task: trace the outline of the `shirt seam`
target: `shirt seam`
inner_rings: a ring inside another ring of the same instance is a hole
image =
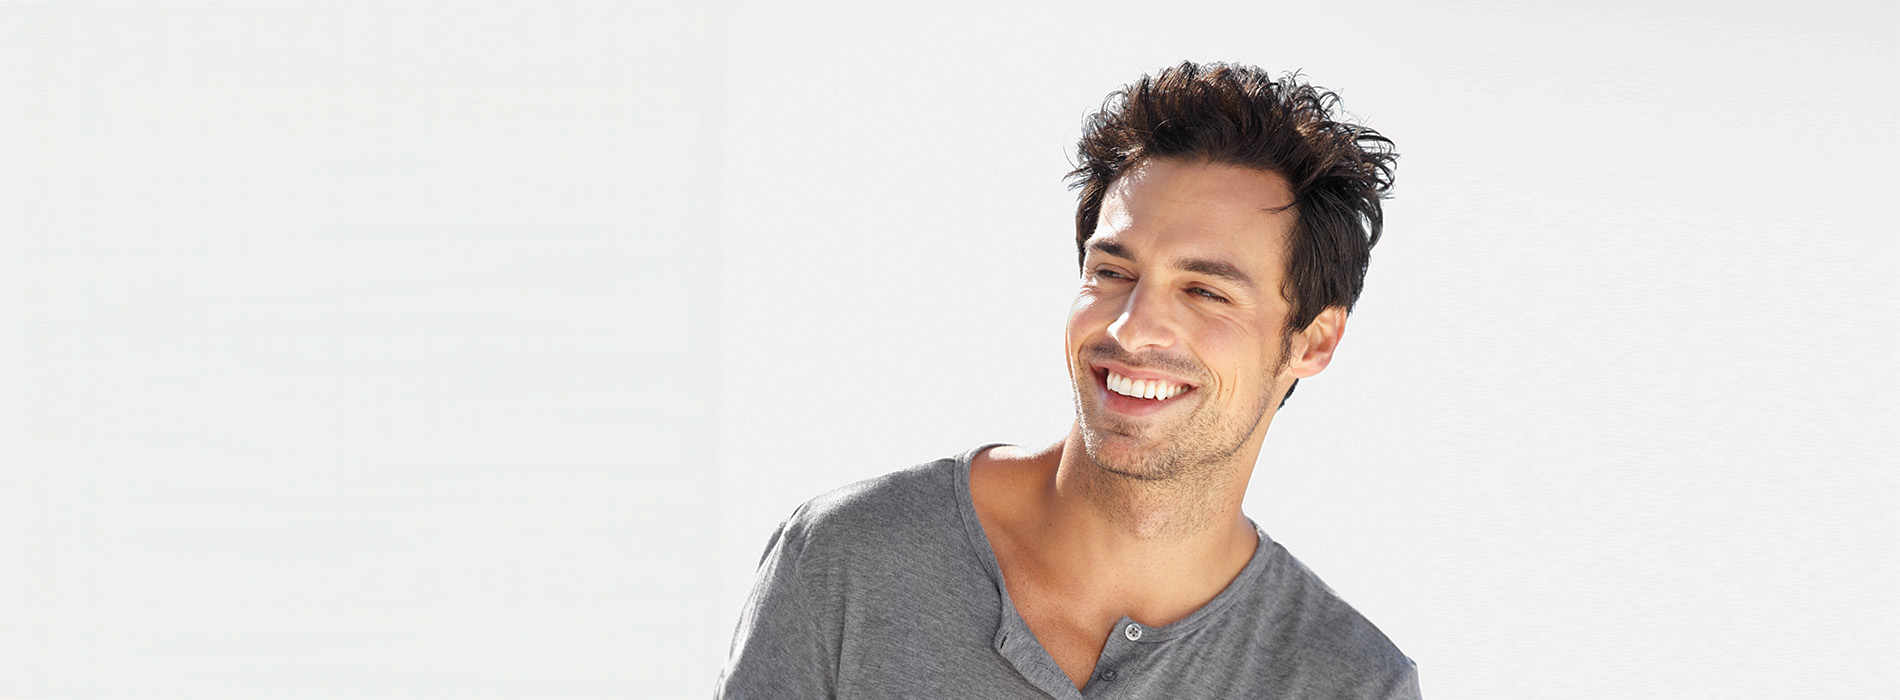
[[[801,532],[797,554],[791,558],[792,591],[795,605],[799,608],[814,639],[818,640],[828,647],[833,647],[832,640],[819,625],[817,611],[811,597],[812,586],[803,573],[802,562],[809,542],[805,534]],[[842,653],[841,639],[836,648],[827,648],[820,655],[825,665],[828,695],[836,698],[839,678],[839,657]]]

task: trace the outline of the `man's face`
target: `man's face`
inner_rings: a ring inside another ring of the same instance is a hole
[[[1250,444],[1257,448],[1287,372],[1288,338],[1282,330],[1291,306],[1281,297],[1285,243],[1295,220],[1290,191],[1279,175],[1229,166],[1152,159],[1130,170],[1113,183],[1105,198],[1096,229],[1086,243],[1082,286],[1065,330],[1083,443],[1096,466],[1131,478],[1153,480],[1190,476],[1221,464]]]

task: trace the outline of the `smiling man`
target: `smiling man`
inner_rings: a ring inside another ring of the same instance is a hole
[[[1253,67],[1183,63],[1115,92],[1085,127],[1073,180],[1081,190],[1076,236],[1082,283],[1065,331],[1077,420],[1063,440],[1040,450],[993,444],[834,491],[802,505],[771,538],[719,687],[723,698],[1046,697],[1161,697],[1414,698],[1419,694],[1414,666],[1391,642],[1241,512],[1244,493],[1270,423],[1299,379],[1322,372],[1340,341],[1382,226],[1381,199],[1391,188],[1393,158],[1387,138],[1334,116],[1335,95],[1287,77],[1275,79]]]

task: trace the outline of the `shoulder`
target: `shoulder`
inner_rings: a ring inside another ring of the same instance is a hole
[[[956,509],[956,479],[959,475],[957,458],[943,458],[847,485],[822,494],[808,501],[798,509],[791,521],[814,533],[846,532],[870,526],[900,526],[913,521],[922,513]]]
[[[781,527],[772,547],[801,560],[825,560],[868,556],[880,550],[919,546],[922,540],[944,540],[947,535],[962,532],[957,483],[962,473],[959,458],[947,457],[857,482],[826,492],[800,505]]]
[[[1415,697],[1417,693],[1415,664],[1380,629],[1347,602],[1311,570],[1275,541],[1266,546],[1271,559],[1261,590],[1273,599],[1264,608],[1270,612],[1259,621],[1277,647],[1294,649],[1300,684],[1341,697]]]

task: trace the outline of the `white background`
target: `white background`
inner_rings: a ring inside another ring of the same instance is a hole
[[[767,535],[799,502],[838,485],[997,440],[1039,446],[1058,439],[1071,419],[1060,328],[1075,286],[1068,162],[1081,119],[1116,85],[1187,57],[1301,70],[1399,145],[1399,191],[1340,357],[1275,419],[1246,509],[1416,659],[1429,697],[1814,697],[1894,695],[1897,638],[1895,289],[1897,17],[1890,4],[1650,3],[1160,4],[915,5],[732,2],[457,6],[132,4],[0,5],[0,698],[705,697]]]

